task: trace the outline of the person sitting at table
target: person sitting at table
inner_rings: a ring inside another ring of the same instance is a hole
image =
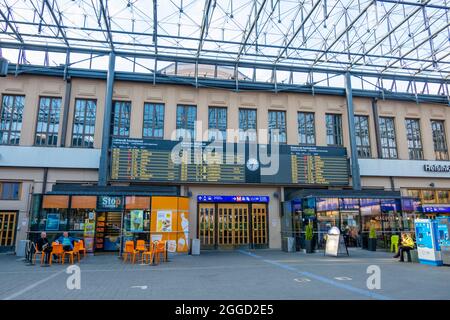
[[[410,250],[414,249],[414,241],[410,235],[411,234],[406,233],[402,233],[401,235],[401,239],[399,245],[397,254],[392,258],[399,258],[400,256],[400,261],[403,262],[404,262],[404,257],[403,253],[405,252],[409,252]]]
[[[65,251],[72,251],[74,247],[74,241],[79,241],[79,239],[74,237],[70,237],[68,232],[63,232],[63,235],[56,239],[55,242],[62,244],[64,252]]]
[[[37,247],[38,251],[42,252],[42,253],[44,256],[44,265],[42,266],[49,266],[49,260],[51,251],[52,253],[52,248],[48,239],[47,240],[47,236],[46,232],[41,232],[41,236],[38,240],[37,243]]]

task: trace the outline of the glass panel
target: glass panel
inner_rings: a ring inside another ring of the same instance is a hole
[[[195,135],[195,124],[197,116],[196,111],[196,106],[177,105],[177,117],[176,121],[177,137],[183,137],[184,139],[188,139],[195,140],[196,136]]]
[[[24,101],[24,96],[4,95],[2,99],[2,104],[0,107],[0,144],[11,145],[18,145],[20,141],[21,130],[22,126],[23,117]]]
[[[75,105],[73,128],[72,146],[76,147],[87,148],[94,148],[95,117],[96,118],[96,100],[77,99]]]
[[[269,120],[268,126],[269,130],[269,141],[271,141],[279,143],[286,143],[287,141],[286,126],[286,112],[284,111],[269,111],[269,116],[268,114]]]
[[[420,127],[419,120],[415,119],[406,119],[405,121],[406,125],[407,137],[409,156],[410,159],[417,160],[423,159],[423,155],[421,139]]]
[[[368,116],[354,116],[355,128],[355,134],[356,142],[358,157],[361,158],[370,158],[371,156],[370,144],[369,133],[369,120]]]
[[[314,113],[310,113],[300,112],[298,114],[298,134],[299,144],[308,145],[314,145],[315,143],[315,130],[314,117]]]
[[[380,136],[382,151],[382,158],[388,158],[396,159],[397,155],[396,138],[395,133],[394,118],[379,117],[379,121],[380,131]]]
[[[162,139],[164,134],[164,105],[162,104],[144,103],[144,110],[143,133],[143,137],[146,138]]]
[[[326,126],[327,140],[327,144],[330,145],[342,146],[343,142],[342,133],[342,119],[341,115],[337,114],[326,114]]]
[[[42,146],[57,146],[58,140],[59,122],[60,118],[61,98],[41,97],[39,101],[38,119],[37,120],[36,132],[35,145]]]
[[[444,121],[433,120],[431,121],[433,140],[436,159],[437,160],[449,160],[446,137]]]
[[[240,141],[245,141],[247,140],[252,141],[256,141],[257,117],[257,111],[254,109],[239,109],[239,137]]]

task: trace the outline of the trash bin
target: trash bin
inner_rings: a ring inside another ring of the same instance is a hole
[[[198,239],[192,239],[191,246],[191,255],[200,255],[200,240]]]
[[[25,257],[25,253],[27,245],[29,241],[30,240],[20,240],[18,246],[16,250],[16,256],[21,257]]]
[[[295,237],[286,237],[282,238],[282,251],[287,252],[295,252],[296,250],[296,244]]]

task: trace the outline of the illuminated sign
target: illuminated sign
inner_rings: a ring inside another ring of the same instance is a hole
[[[197,201],[200,202],[216,202],[237,203],[268,203],[269,201],[269,196],[240,196],[236,195],[230,196],[208,195],[198,195],[197,197]]]

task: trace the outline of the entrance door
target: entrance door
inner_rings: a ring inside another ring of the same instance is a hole
[[[252,237],[253,243],[255,247],[263,247],[268,244],[267,233],[267,213],[266,208],[268,207],[264,204],[252,204]]]
[[[10,247],[12,248],[15,244],[15,234],[16,224],[17,212],[0,212],[0,250]]]
[[[214,247],[215,243],[215,204],[199,204],[199,214],[198,218],[199,220],[198,224],[199,232],[199,237],[202,248],[210,248]]]
[[[96,245],[95,249],[98,251],[119,251],[121,244],[121,236],[122,216],[122,212],[101,212],[97,213],[96,234]]]
[[[218,245],[223,248],[231,248],[236,246],[249,245],[249,241],[248,208],[248,204],[218,204]]]

